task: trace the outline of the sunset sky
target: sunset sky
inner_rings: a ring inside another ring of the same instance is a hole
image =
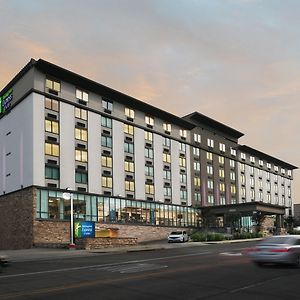
[[[0,36],[1,40],[0,51],[1,66],[0,77],[0,91],[15,74],[32,58],[42,58],[179,116],[183,116],[194,111],[198,111],[244,133],[244,137],[240,139],[240,144],[244,144],[300,167],[300,139],[298,131],[300,127],[300,1],[296,0],[117,0],[0,0]],[[300,202],[299,172],[295,170],[294,190],[293,197],[295,202]]]

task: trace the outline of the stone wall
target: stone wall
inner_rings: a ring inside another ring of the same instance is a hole
[[[77,249],[84,249],[89,250],[93,249],[114,248],[125,246],[132,246],[137,244],[137,239],[135,238],[114,238],[116,237],[111,238],[107,237],[108,238],[91,238],[77,239],[75,240],[76,248]]]
[[[0,196],[0,249],[19,249],[30,248],[32,247],[33,225],[33,201],[35,192],[35,188],[28,188],[21,190],[4,195]]]

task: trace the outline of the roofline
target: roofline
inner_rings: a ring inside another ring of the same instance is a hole
[[[188,118],[189,118],[196,121],[213,128],[215,128],[220,131],[224,133],[228,134],[233,137],[237,139],[245,135],[241,132],[218,121],[202,114],[196,111],[194,112],[189,114],[183,117],[183,119]]]
[[[157,115],[163,120],[167,121],[171,121],[177,125],[182,127],[186,129],[191,129],[195,127],[195,125],[177,116],[142,101],[106,86],[103,85],[64,68],[60,67],[42,59],[39,59],[34,65],[37,69],[49,75],[56,77],[65,81],[70,82],[80,87],[96,93],[111,100],[133,107],[146,112],[150,115]]]
[[[298,169],[298,167],[283,161],[279,159],[269,155],[260,151],[250,147],[246,145],[238,145],[237,149],[244,151],[250,154],[256,155],[257,157],[264,158],[272,162],[274,162],[278,164],[287,168],[288,169]]]

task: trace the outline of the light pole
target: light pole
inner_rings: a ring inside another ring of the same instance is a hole
[[[73,193],[71,192],[64,192],[63,194],[63,198],[66,200],[70,200],[70,240],[69,249],[73,249],[75,248],[74,239],[74,223],[73,206]],[[69,189],[70,188],[65,189],[68,191]]]

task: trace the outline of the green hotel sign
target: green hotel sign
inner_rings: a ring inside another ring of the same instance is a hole
[[[4,95],[0,96],[0,114],[1,114],[8,110],[10,106],[13,99],[13,89],[9,89]]]

